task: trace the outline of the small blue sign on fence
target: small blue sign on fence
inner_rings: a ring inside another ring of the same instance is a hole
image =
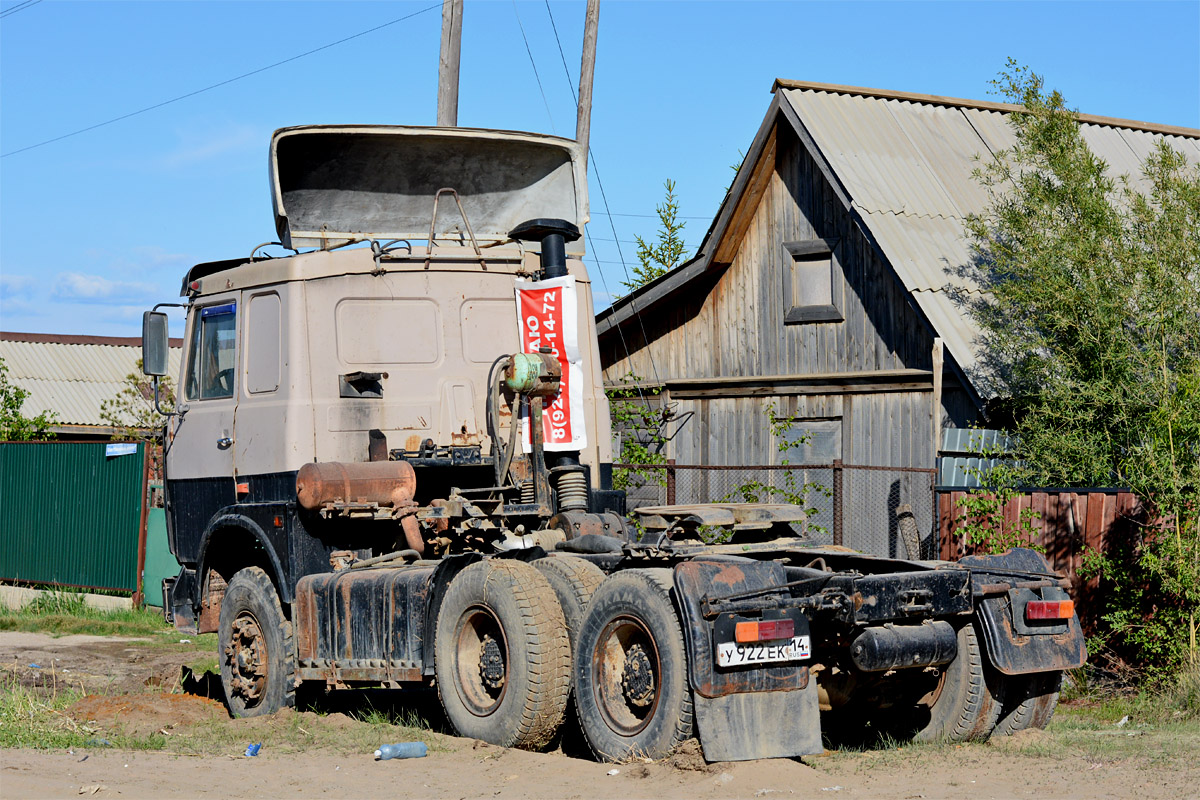
[[[128,455],[133,455],[137,453],[138,447],[137,443],[111,443],[106,445],[105,454],[106,458]]]

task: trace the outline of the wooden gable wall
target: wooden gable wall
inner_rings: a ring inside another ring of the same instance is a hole
[[[768,421],[767,404],[803,425],[804,419],[841,420],[841,458],[849,464],[932,467],[934,462],[932,425],[932,335],[889,266],[883,262],[788,123],[780,118],[723,240],[717,243],[713,270],[687,285],[657,309],[623,325],[624,343],[614,331],[601,346],[605,377],[610,386],[631,372],[649,383],[666,383],[665,396],[686,419],[668,446],[666,455],[687,464],[771,464],[779,458]],[[838,238],[834,253],[842,272],[842,322],[785,324],[784,271],[791,266],[783,241]],[[960,387],[948,376],[942,400],[946,424],[965,425],[974,417],[974,408]],[[735,380],[780,375],[781,381],[752,385]],[[861,376],[857,387],[839,377],[847,372]],[[860,385],[877,381],[876,391]]]

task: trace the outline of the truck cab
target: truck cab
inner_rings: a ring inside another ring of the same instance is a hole
[[[296,475],[304,464],[402,460],[416,468],[418,504],[446,494],[451,485],[467,488],[494,484],[495,441],[488,433],[489,372],[497,359],[522,350],[517,286],[533,284],[541,272],[539,241],[514,240],[509,234],[529,219],[559,219],[579,229],[588,216],[579,150],[573,142],[534,134],[373,126],[312,126],[279,130],[272,139],[270,176],[277,229],[283,248],[317,248],[285,257],[256,256],[197,265],[184,277],[187,317],[179,407],[168,423],[166,458],[167,506],[171,547],[185,569],[169,589],[177,623],[215,631],[222,587],[243,565],[256,562],[272,577],[284,602],[291,602],[300,576],[330,569],[330,553],[349,548],[302,521],[296,510]],[[562,347],[563,365],[573,377],[575,444],[594,510],[619,509],[620,497],[611,490],[611,437],[597,354],[595,341],[591,291],[580,238],[564,244],[568,307],[548,319],[564,329],[541,331],[547,344],[571,338],[571,358]],[[351,544],[373,556],[389,544],[367,533]],[[504,398],[496,418],[508,433],[512,398]]]

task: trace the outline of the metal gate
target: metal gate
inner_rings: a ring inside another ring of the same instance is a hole
[[[145,452],[143,444],[31,442],[13,443],[0,443],[0,502],[5,510],[0,517],[0,580],[69,587],[137,592],[144,520]]]

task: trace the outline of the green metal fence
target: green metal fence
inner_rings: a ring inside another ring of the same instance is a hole
[[[139,534],[142,520],[145,452],[143,444],[51,443],[0,443],[0,580],[135,592],[137,588]]]

